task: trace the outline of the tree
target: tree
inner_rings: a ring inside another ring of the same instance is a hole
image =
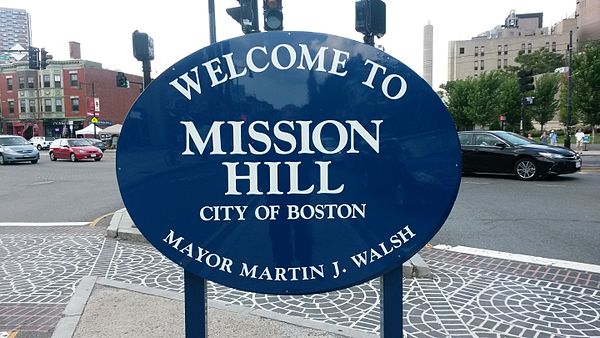
[[[574,56],[573,61],[573,94],[572,98],[573,108],[582,122],[591,126],[593,131],[596,125],[600,124],[600,41],[594,41],[586,44],[582,52]]]
[[[551,52],[544,48],[528,54],[524,53],[520,53],[515,59],[517,63],[521,64],[521,69],[529,69],[533,70],[534,75],[554,72],[555,69],[567,66],[563,55]]]
[[[464,80],[450,81],[440,87],[446,91],[448,109],[455,122],[458,130],[469,130],[473,128],[474,124],[473,120],[469,113],[472,109],[469,109],[469,97],[473,96],[469,93],[474,90],[473,79],[469,78]]]
[[[541,125],[541,129],[544,130],[544,125],[548,122],[552,120],[558,107],[558,102],[555,97],[559,87],[560,79],[559,74],[550,73],[539,76],[535,83],[535,89],[533,94],[534,98],[534,105],[530,107],[531,117]]]

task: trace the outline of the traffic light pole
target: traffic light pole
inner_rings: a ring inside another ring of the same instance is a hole
[[[567,121],[566,132],[564,142],[564,147],[570,148],[571,144],[570,139],[570,130],[572,115],[572,101],[571,103],[572,95],[572,37],[573,33],[571,30],[569,33],[569,44],[568,48],[569,52],[568,81],[568,89],[566,106],[567,112]]]
[[[150,60],[146,60],[142,61],[143,74],[144,78],[144,83],[143,85],[144,89],[149,85],[152,80],[151,77],[151,64]]]
[[[96,116],[96,112],[95,97],[95,89],[94,82],[91,83],[92,90],[92,94],[93,106],[94,106],[93,111],[93,117],[95,120]],[[97,136],[96,127],[96,123],[93,123],[94,127],[94,137],[96,140]]]
[[[215,12],[215,5],[214,0],[208,0],[209,21],[209,25],[210,43],[212,44],[216,43],[216,33]]]

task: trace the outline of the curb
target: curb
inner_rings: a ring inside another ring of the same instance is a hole
[[[63,317],[59,321],[51,337],[52,338],[72,338],[76,332],[78,326],[86,306],[96,285],[106,286],[127,291],[140,293],[164,298],[180,302],[184,302],[184,295],[180,293],[152,288],[144,286],[131,284],[99,277],[87,276],[81,279],[77,286],[74,294],[63,313]],[[209,299],[207,312],[212,308],[239,314],[254,316],[307,328],[324,331],[332,334],[343,335],[349,337],[377,337],[377,335],[337,325],[325,323],[321,323],[306,319],[293,317],[260,309],[253,309],[242,306]]]
[[[107,227],[106,237],[136,242],[140,242],[149,243],[134,224],[125,208],[123,208],[114,212],[108,228]],[[413,257],[403,263],[402,267],[403,277],[408,279],[415,278],[432,278],[431,271],[427,264],[417,252]]]

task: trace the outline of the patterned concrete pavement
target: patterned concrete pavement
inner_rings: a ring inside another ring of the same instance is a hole
[[[421,251],[421,256],[429,263],[434,279],[407,279],[404,283],[404,328],[409,337],[600,337],[600,274],[563,268],[512,261],[428,248]],[[79,281],[83,276],[100,276],[115,280],[179,292],[183,291],[182,269],[169,261],[149,245],[105,238],[105,229],[85,227],[53,228],[52,229],[3,227],[0,231],[0,335],[9,330],[52,332]],[[247,293],[209,282],[209,297],[216,300],[356,329],[371,333],[379,333],[379,281],[376,279],[362,285],[323,294],[300,296],[282,296]]]

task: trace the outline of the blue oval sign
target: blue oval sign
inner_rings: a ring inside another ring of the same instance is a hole
[[[460,148],[453,121],[435,92],[413,71],[389,55],[373,47],[348,39],[324,34],[304,32],[273,32],[252,34],[213,44],[179,61],[155,79],[134,104],[125,120],[117,152],[117,178],[124,203],[140,231],[160,252],[190,272],[226,286],[253,292],[280,294],[304,294],[331,291],[364,282],[401,265],[427,243],[445,222],[457,195],[461,173]]]

